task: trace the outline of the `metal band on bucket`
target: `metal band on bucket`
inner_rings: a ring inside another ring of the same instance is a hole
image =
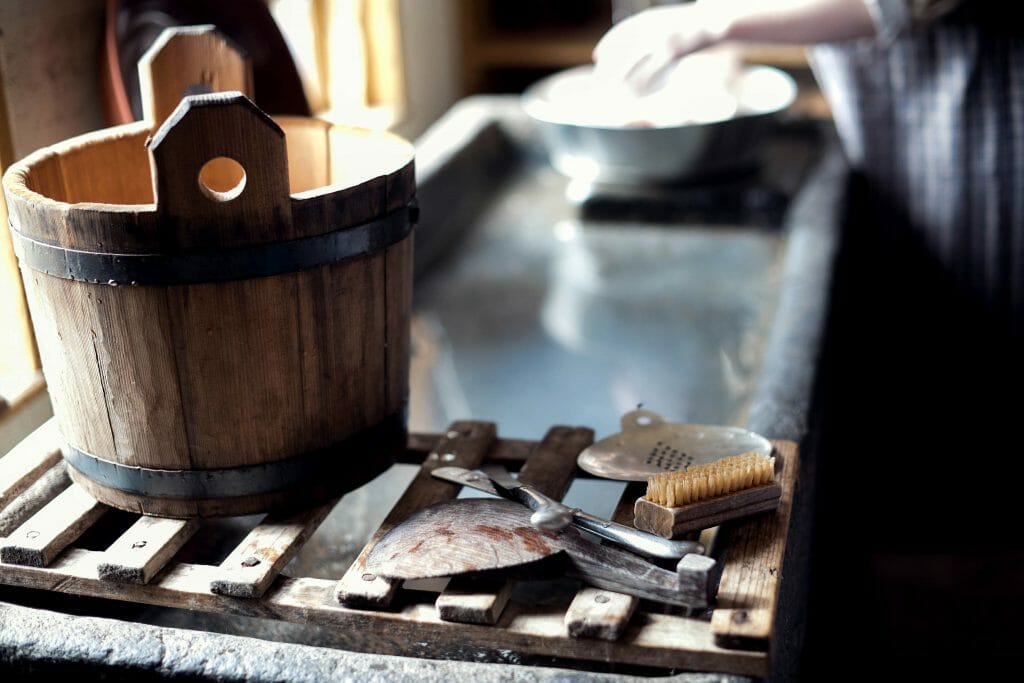
[[[78,472],[98,484],[125,492],[152,497],[193,500],[227,498],[265,494],[284,490],[309,482],[323,484],[322,477],[344,477],[348,469],[359,470],[359,464],[338,455],[345,451],[372,456],[385,452],[400,438],[403,446],[407,434],[405,409],[386,417],[380,422],[333,446],[286,459],[262,464],[207,470],[166,470],[124,465],[100,458],[71,446],[63,447],[64,459]]]
[[[231,281],[285,274],[373,254],[399,242],[410,233],[418,218],[418,207],[413,203],[373,221],[323,234],[293,240],[226,249],[220,251],[172,254],[111,253],[81,251],[35,240],[23,234],[11,223],[11,231],[17,256],[23,265],[55,277],[99,284],[122,285],[181,285]]]

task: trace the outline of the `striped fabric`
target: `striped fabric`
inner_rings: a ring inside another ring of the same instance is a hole
[[[815,47],[811,55],[817,78],[831,104],[836,125],[851,164],[863,175],[867,189],[862,214],[878,229],[890,234],[881,238],[884,244],[912,244],[946,274],[955,290],[985,310],[1001,326],[1009,325],[1018,336],[1024,329],[1024,32],[1008,14],[986,9],[995,4],[978,0],[959,3],[912,0],[876,0],[872,6],[879,29],[878,40]]]

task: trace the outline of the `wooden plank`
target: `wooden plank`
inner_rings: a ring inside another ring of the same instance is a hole
[[[479,580],[466,577],[454,577],[448,584],[435,601],[439,617],[445,621],[479,624],[496,624],[511,596],[514,582],[510,580],[494,579]]]
[[[26,437],[4,456],[0,460],[0,510],[7,506],[13,499],[25,490],[45,472],[61,459],[60,432],[55,418],[50,418]]]
[[[58,495],[70,485],[71,481],[67,473],[68,467],[62,461],[57,463],[41,475],[24,491],[7,504],[0,512],[0,538],[6,537]]]
[[[788,533],[798,469],[798,444],[790,441],[774,441],[774,445],[782,462],[782,495],[777,512],[736,524],[731,535],[723,561],[724,565],[717,600],[711,623],[716,642],[722,646],[768,649],[773,629],[781,582],[782,566]]]
[[[587,587],[583,587],[576,595],[565,615],[564,619],[568,634],[572,637],[585,638],[594,638],[613,641],[621,637],[634,613],[639,603],[639,598],[631,595]],[[638,496],[643,494],[645,486],[643,482],[629,482],[624,489],[612,517],[612,521],[628,525],[632,523],[633,503]]]
[[[432,603],[412,602],[392,611],[370,611],[347,608],[330,599],[336,583],[330,580],[280,577],[263,598],[253,600],[212,594],[206,589],[221,569],[202,565],[177,564],[169,567],[147,585],[123,584],[115,586],[98,578],[97,567],[105,553],[71,548],[49,567],[2,566],[0,583],[86,596],[122,600],[167,607],[281,620],[330,627],[336,633],[351,639],[346,646],[358,650],[406,656],[447,656],[485,651],[507,651],[544,656],[766,677],[770,670],[767,653],[725,649],[715,645],[708,621],[651,613],[633,622],[617,642],[606,642],[595,648],[594,641],[565,638],[564,607],[556,606],[540,608],[510,603],[497,627],[441,621]]]
[[[533,451],[535,447],[536,441],[532,440],[509,438],[503,438],[496,442],[488,455],[489,462],[509,465],[513,465],[512,470],[520,467]],[[398,456],[398,462],[420,465],[433,449],[442,435],[435,433],[410,433],[408,438],[406,451]]]
[[[595,638],[614,641],[620,637],[633,614],[639,601],[632,596],[585,586],[576,594],[565,615],[564,621],[570,636],[574,638]]]
[[[108,509],[90,496],[77,485],[73,484],[18,528],[0,547],[0,562],[41,567],[48,565],[64,548],[75,540]]]
[[[346,573],[337,583],[334,593],[335,600],[351,607],[385,607],[391,602],[400,584],[366,572],[365,561],[367,556],[382,536],[416,510],[454,497],[458,491],[457,486],[432,477],[430,472],[438,466],[455,466],[474,468],[483,462],[496,438],[496,427],[492,422],[454,422],[424,462],[417,475]]]
[[[571,484],[576,467],[576,459],[580,452],[593,442],[594,434],[592,429],[557,426],[551,428],[526,461],[519,475],[519,480],[531,485],[552,498],[562,499]],[[511,581],[507,581],[492,590],[464,577],[454,577],[446,588],[437,599],[436,604],[441,619],[448,621],[458,621],[481,624],[494,624],[510,598],[512,587]]]
[[[142,516],[105,551],[105,558],[99,564],[97,570],[99,578],[105,581],[142,584],[147,583],[174,555],[199,527],[199,519],[180,520]]]
[[[253,529],[247,536],[220,565],[221,573],[210,583],[210,590],[216,594],[248,598],[256,598],[261,596],[334,507],[337,501],[287,516],[271,515]]]

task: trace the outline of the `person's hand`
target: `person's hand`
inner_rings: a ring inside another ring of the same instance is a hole
[[[625,83],[637,93],[642,94],[654,89],[683,56],[718,43],[722,37],[724,27],[705,2],[692,2],[685,4],[650,8],[620,21],[603,36],[594,49],[595,77],[614,83]]]

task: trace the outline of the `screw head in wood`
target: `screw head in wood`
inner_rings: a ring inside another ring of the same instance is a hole
[[[610,597],[607,595],[602,593],[595,596],[595,602],[602,604],[608,603],[610,601]]]
[[[31,531],[26,532],[25,536],[29,539],[33,539],[37,538],[40,534],[40,532],[33,530],[29,530]]]
[[[244,567],[252,567],[260,564],[260,559],[253,556],[251,556],[244,559],[240,564]]]
[[[361,575],[362,581],[371,582],[377,579],[375,574],[367,572]]]
[[[134,542],[131,547],[134,549],[140,549],[146,547],[147,543],[145,540],[141,540]]]

